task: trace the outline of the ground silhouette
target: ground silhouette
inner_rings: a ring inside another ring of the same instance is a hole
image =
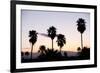
[[[22,58],[22,63],[31,62],[41,62],[54,61],[64,61],[64,60],[68,61],[71,60],[69,61],[74,60],[83,60],[90,59],[90,48],[85,47],[76,53],[79,55],[75,56],[69,56],[67,55],[67,51],[62,54],[59,50],[56,50],[48,48],[46,49],[44,45],[42,45],[39,50],[38,53],[40,53],[38,57],[34,59],[29,59],[31,58],[26,59]]]

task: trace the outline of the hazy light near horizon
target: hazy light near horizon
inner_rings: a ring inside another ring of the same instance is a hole
[[[81,44],[79,43],[81,43],[80,38],[81,40],[80,34],[77,30],[77,26],[76,23],[77,25],[76,20],[77,22],[78,18],[82,18],[85,19],[86,23],[86,29],[84,33],[83,34],[83,45],[89,47],[90,47],[90,14],[88,13],[82,13],[66,12],[62,12],[46,11],[42,11],[26,10],[22,10],[21,13],[22,23],[21,21],[22,25],[21,23],[22,27],[22,51],[30,51],[31,49],[31,43],[29,43],[29,31],[31,30],[35,30],[40,33],[44,33],[47,34],[47,29],[51,26],[52,26],[56,27],[57,31],[57,34],[64,34],[66,38],[66,45],[63,46],[62,50],[67,51],[77,51],[77,47],[80,47]],[[51,48],[52,44],[51,46],[51,38],[39,35],[38,36],[37,41],[34,45],[33,48],[33,52],[37,52],[39,48],[40,45],[45,45],[47,48]],[[54,49],[58,49],[59,51],[59,46],[58,48],[56,41],[57,38],[55,38],[54,41]],[[30,49],[27,49],[28,48]]]

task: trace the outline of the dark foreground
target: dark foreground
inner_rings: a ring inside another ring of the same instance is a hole
[[[90,59],[90,48],[88,48],[84,47],[81,51],[77,52],[77,56],[69,56],[68,57],[67,52],[64,52],[62,56],[62,53],[56,50],[50,49],[48,49],[44,51],[42,51],[38,57],[34,59],[28,58],[26,58],[26,59],[22,57],[21,60],[22,63],[35,62],[43,62],[56,61],[67,61],[80,60],[86,60]],[[27,52],[26,55],[29,55]]]

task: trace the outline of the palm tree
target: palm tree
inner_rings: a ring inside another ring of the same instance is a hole
[[[25,52],[25,55],[28,56],[29,56],[29,52]]]
[[[81,57],[79,58],[86,59],[90,59],[90,48],[84,47],[83,48],[81,51],[79,56]]]
[[[78,53],[77,53],[79,57],[81,50],[81,48],[79,47],[77,49]]]
[[[44,45],[41,45],[38,52],[42,53],[40,54],[45,54],[46,48]]]
[[[81,34],[81,47],[83,50],[83,39],[82,35],[85,30],[86,30],[86,26],[85,23],[86,23],[84,19],[80,18],[77,20],[77,27],[78,25],[77,29]]]
[[[51,38],[52,42],[52,50],[53,48],[53,39],[55,38],[56,34],[56,28],[53,26],[52,26],[47,30],[48,32],[48,36]]]
[[[47,48],[45,51],[45,58],[50,61],[55,60],[59,60],[59,59],[61,56],[60,52],[57,50]]]
[[[29,42],[32,43],[31,54],[31,60],[32,58],[33,45],[36,43],[37,39],[37,34],[35,30],[31,30],[33,31],[29,31],[29,38],[30,36]]]
[[[24,56],[24,52],[22,50],[21,52],[21,56]]]
[[[25,52],[21,51],[21,58],[23,61],[24,57],[24,53]]]
[[[57,37],[57,41],[56,41],[58,45],[60,47],[60,51],[61,53],[61,49],[64,45],[65,43],[66,45],[66,39],[64,35],[60,34],[58,34]]]
[[[79,48],[78,46],[77,51],[80,52],[81,50],[80,46]]]

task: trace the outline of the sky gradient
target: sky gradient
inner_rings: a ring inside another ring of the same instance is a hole
[[[80,32],[77,31],[77,25],[76,21],[80,18],[81,18],[85,19],[86,25],[86,29],[84,33],[83,34],[83,45],[89,47],[90,47],[90,14],[88,13],[71,12],[62,12],[58,11],[60,12],[50,11],[42,11],[26,10],[21,10],[21,24],[22,28],[21,26],[22,34],[22,48],[21,46],[22,51],[29,51],[30,53],[31,47],[31,43],[29,43],[29,31],[31,30],[35,30],[39,33],[43,33],[47,34],[47,29],[52,26],[56,27],[57,34],[61,34],[65,35],[66,39],[66,46],[65,44],[62,48],[62,50],[67,51],[77,51],[77,47],[80,47],[81,45],[81,37]],[[33,52],[37,52],[39,50],[39,46],[44,45],[47,47],[45,48],[50,48],[52,47],[52,43],[51,38],[39,35],[38,36],[37,41],[34,45],[33,48]],[[58,49],[59,51],[59,47],[58,47],[56,42],[57,38],[55,38],[54,41],[54,49]]]

